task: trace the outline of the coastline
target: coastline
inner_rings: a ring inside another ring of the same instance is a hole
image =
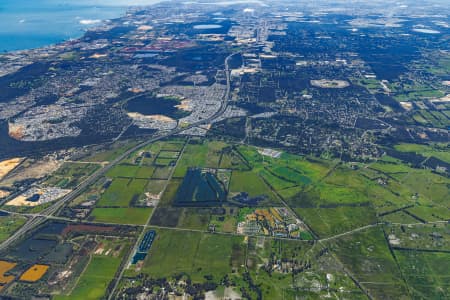
[[[25,8],[22,14],[20,3],[17,8],[12,5],[4,7],[0,5],[0,55],[19,53],[26,51],[36,51],[40,49],[47,49],[69,41],[79,39],[88,31],[103,26],[109,21],[124,16],[133,5],[125,5],[109,6],[105,5],[95,6],[91,5],[81,6],[75,3],[65,6],[48,4],[42,8],[35,11],[30,12],[31,8]]]

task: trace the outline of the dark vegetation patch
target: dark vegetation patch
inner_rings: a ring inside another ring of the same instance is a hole
[[[98,39],[106,39],[110,40],[119,36],[125,35],[126,34],[135,29],[135,26],[118,26],[106,31],[87,31],[83,37],[82,40],[88,42]]]
[[[16,97],[22,96],[33,88],[39,86],[42,82],[41,76],[45,75],[48,71],[50,64],[42,62],[36,62],[30,65],[29,65],[22,68],[16,72],[0,77],[0,102],[5,102],[13,99]]]
[[[175,67],[180,71],[193,73],[191,72],[195,71],[206,71],[211,68],[216,69],[224,64],[225,58],[230,54],[222,49],[217,48],[212,45],[206,45],[201,45],[197,47],[178,51],[172,54],[166,59],[160,61],[160,64]]]
[[[159,207],[154,211],[150,223],[151,225],[167,227],[176,227],[177,225],[183,209],[179,208]]]
[[[265,195],[260,195],[252,197],[246,192],[242,192],[232,197],[231,202],[240,206],[246,207],[247,206],[258,206],[259,203],[269,198]]]
[[[426,159],[423,155],[417,154],[413,152],[403,152],[395,150],[395,149],[388,148],[385,150],[388,155],[401,160],[404,162],[411,164],[414,167],[420,167],[420,164]]]
[[[238,54],[233,55],[228,61],[229,68],[231,69],[235,69],[240,68],[243,64],[243,59],[241,53],[236,53]]]
[[[157,97],[154,95],[143,95],[127,102],[126,107],[125,107],[127,111],[140,113],[144,115],[164,115],[175,119],[179,119],[189,115],[189,112],[184,111],[177,108],[176,105],[180,104],[180,100],[174,97]]]
[[[41,238],[37,237],[31,237],[27,239],[22,242],[11,251],[11,255],[18,258],[22,260],[34,262],[49,254],[54,250],[58,243],[56,239],[45,238]]]
[[[450,164],[439,159],[434,157],[431,157],[427,159],[423,164],[425,166],[432,169],[436,169],[438,167],[445,167],[447,170],[447,172],[450,172]]]
[[[377,129],[378,130],[386,129],[388,126],[388,125],[381,121],[376,119],[362,118],[358,118],[356,122],[355,126],[362,129],[373,130]]]
[[[226,191],[222,184],[212,172],[205,172],[198,168],[189,168],[181,185],[178,190],[173,203],[177,206],[204,206],[219,205],[226,200]]]
[[[208,136],[215,136],[223,138],[224,137],[230,137],[236,139],[241,139],[245,137],[245,130],[246,118],[231,118],[213,124],[209,132],[208,131]]]
[[[151,135],[158,131],[155,129],[146,129],[140,128],[134,124],[127,129],[123,135],[123,137],[135,137],[133,138],[139,137]]]
[[[392,97],[388,95],[380,93],[377,93],[375,96],[378,101],[379,101],[381,105],[388,106],[397,112],[403,112],[404,110],[398,101],[397,101]]]
[[[64,236],[75,233],[106,233],[117,232],[115,227],[111,226],[88,225],[80,224],[74,224],[76,225],[71,225],[65,226],[64,230],[62,231],[62,235]]]
[[[240,102],[236,104],[236,106],[246,110],[251,114],[258,114],[266,112],[273,112],[274,110],[268,107],[266,107],[259,105],[255,103],[245,102]]]

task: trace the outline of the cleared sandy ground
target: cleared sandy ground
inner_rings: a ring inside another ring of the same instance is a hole
[[[0,162],[0,179],[1,179],[5,176],[11,171],[18,165],[23,161],[23,158],[12,158],[14,159],[5,160]]]
[[[188,111],[192,111],[192,108],[190,104],[192,102],[189,100],[182,100],[180,104],[176,105],[175,107],[181,110]]]
[[[10,192],[4,190],[0,190],[0,198],[2,198],[6,197],[10,195]]]
[[[21,195],[19,196],[18,196],[12,200],[6,203],[6,205],[15,206],[35,206],[39,205],[39,202],[35,202],[27,201],[26,202],[27,198]]]
[[[32,178],[34,179],[41,178],[54,172],[61,166],[63,162],[50,157],[48,157],[38,160],[28,159],[20,165],[15,173],[9,176],[2,181],[2,186],[10,186],[14,184],[14,182],[18,181]]]
[[[132,119],[136,119],[140,118],[155,121],[167,122],[171,122],[175,121],[171,118],[163,115],[145,115],[138,113],[130,113],[132,112],[126,114]]]

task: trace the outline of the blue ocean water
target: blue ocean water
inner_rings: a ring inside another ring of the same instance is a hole
[[[0,0],[0,52],[36,48],[56,43],[73,38],[77,38],[83,35],[83,31],[90,26],[98,25],[97,21],[121,17],[131,5],[146,5],[155,3],[157,0],[42,0]]]

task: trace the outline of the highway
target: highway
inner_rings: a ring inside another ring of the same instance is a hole
[[[191,128],[210,123],[224,113],[227,107],[230,94],[231,86],[229,65],[228,62],[231,57],[238,53],[234,53],[225,58],[225,68],[227,85],[225,94],[219,110],[215,114],[208,118],[188,125],[182,128],[178,127],[168,132],[159,133],[155,136],[145,141],[126,151],[107,165],[93,173],[81,183],[71,192],[59,200],[49,207],[43,210],[39,215],[31,216],[29,220],[25,224],[6,240],[0,244],[0,251],[4,250],[28,232],[46,221],[48,217],[54,214],[67,203],[73,200],[85,191],[88,187],[94,183],[106,173],[129,155],[139,149],[157,141],[180,133]]]

